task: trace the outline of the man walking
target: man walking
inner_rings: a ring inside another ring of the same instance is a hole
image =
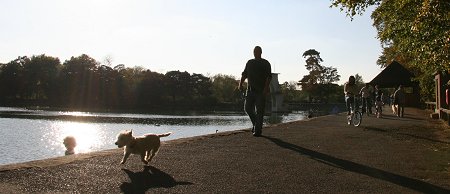
[[[253,51],[255,59],[251,59],[247,62],[240,81],[238,86],[241,91],[243,90],[243,84],[246,79],[248,79],[245,102],[244,108],[250,119],[253,125],[252,130],[253,136],[261,136],[262,132],[262,128],[265,108],[265,97],[269,92],[269,85],[272,78],[271,67],[270,63],[265,59],[261,58],[262,51],[262,47],[256,46]]]
[[[403,117],[404,115],[404,108],[406,100],[405,95],[405,91],[404,93],[403,87],[401,84],[395,92],[394,95],[394,106],[397,106],[397,116],[399,117]]]
[[[370,84],[368,83],[366,83],[364,87],[360,89],[360,94],[362,97],[362,114],[367,113],[367,115],[372,114],[372,105],[371,94],[373,93],[370,87]]]

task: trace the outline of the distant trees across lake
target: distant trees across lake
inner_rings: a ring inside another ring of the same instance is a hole
[[[231,108],[237,106],[241,108],[242,101],[240,92],[236,90],[237,78],[227,75],[216,75],[212,77],[207,77],[201,74],[176,71],[170,71],[164,74],[139,67],[126,67],[122,64],[112,67],[108,65],[103,65],[87,55],[83,54],[77,57],[72,57],[61,64],[59,58],[43,55],[28,57],[20,57],[5,64],[0,64],[0,106],[34,106],[89,110],[139,110],[143,111],[158,108],[187,109],[207,107]]]

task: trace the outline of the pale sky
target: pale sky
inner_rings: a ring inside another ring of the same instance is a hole
[[[323,60],[322,65],[336,67],[341,77],[340,85],[351,75],[358,73],[367,82],[373,79],[381,70],[375,63],[381,53],[381,49],[369,12],[362,16],[358,16],[352,21],[336,8],[329,8],[330,0],[169,0],[0,0],[0,63],[6,63],[20,56],[28,56],[44,54],[58,58],[63,62],[71,57],[86,54],[100,62],[104,61],[107,57],[111,58],[113,66],[124,63],[126,67],[141,66],[152,71],[163,73],[174,70],[186,71],[211,76],[221,73],[239,78],[247,60],[253,57],[253,49],[257,44],[263,48],[263,55],[272,65],[272,72],[279,73],[279,81],[297,81],[308,74],[302,53],[309,49],[315,49],[320,52]]]

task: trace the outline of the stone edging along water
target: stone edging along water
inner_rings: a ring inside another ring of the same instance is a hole
[[[58,157],[39,160],[13,164],[0,165],[0,172],[8,171],[12,170],[34,168],[42,168],[61,165],[69,163],[76,161],[81,160],[97,157],[106,156],[114,154],[122,154],[123,150],[122,148],[117,148],[108,150],[96,151],[87,153],[83,153],[66,156],[62,156]],[[241,129],[239,130],[222,132],[211,134],[197,136],[177,139],[165,141],[162,141],[162,144],[170,145],[174,145],[178,144],[185,143],[202,140],[207,138],[211,138],[238,134],[251,131],[249,129]],[[264,127],[275,127],[297,122],[304,122],[322,117],[326,117],[331,115],[326,115],[302,120],[276,124],[270,125]]]

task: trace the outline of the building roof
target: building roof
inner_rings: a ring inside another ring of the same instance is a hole
[[[409,87],[410,86],[414,86],[418,84],[412,80],[414,77],[413,73],[412,73],[404,67],[399,63],[395,61],[394,61],[390,64],[371,81],[369,83],[372,85],[379,85],[380,88],[395,88],[401,85]]]

